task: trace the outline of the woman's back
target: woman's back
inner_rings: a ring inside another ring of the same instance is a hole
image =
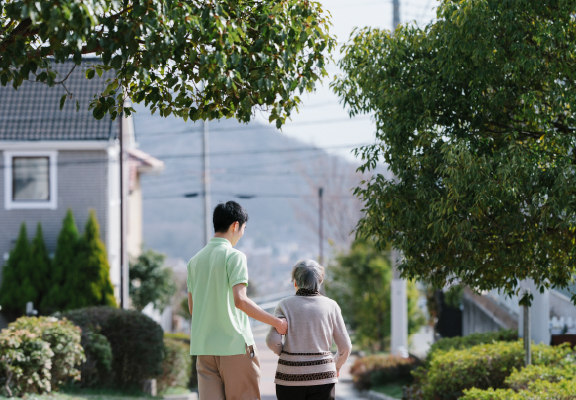
[[[281,336],[272,328],[267,337],[267,344],[280,358],[275,382],[280,385],[295,386],[310,386],[337,382],[337,376],[338,372],[350,353],[351,345],[338,304],[334,301],[315,292],[299,289],[296,295],[284,299],[279,303],[275,312],[276,316],[286,318],[288,322],[288,331],[283,344]],[[333,338],[338,348],[336,357],[330,352]]]

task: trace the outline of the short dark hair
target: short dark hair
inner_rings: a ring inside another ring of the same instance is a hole
[[[248,214],[243,207],[234,201],[228,201],[225,203],[221,203],[216,206],[213,213],[213,224],[215,232],[221,232],[219,233],[227,232],[230,226],[235,222],[239,222],[240,226],[241,226],[248,221]]]

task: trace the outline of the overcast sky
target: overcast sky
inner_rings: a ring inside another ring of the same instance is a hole
[[[330,78],[325,78],[323,85],[318,87],[316,93],[302,96],[304,104],[300,109],[299,114],[293,115],[291,120],[283,128],[283,133],[290,136],[326,149],[333,153],[342,155],[353,161],[350,150],[359,144],[370,143],[374,141],[374,125],[370,120],[369,116],[360,116],[350,119],[347,113],[339,103],[337,96],[329,89],[329,84],[338,70],[335,65],[329,65]],[[336,35],[340,44],[347,41],[354,27],[363,27],[368,26],[386,29],[392,29],[392,2],[388,0],[319,0],[332,15],[332,24],[331,33]],[[401,22],[416,21],[420,26],[424,26],[435,17],[438,0],[412,0],[408,1],[400,0],[400,16]],[[267,125],[266,118],[258,116],[256,120]],[[339,51],[335,51],[333,55],[335,60],[340,56]],[[349,145],[349,148],[341,148]]]

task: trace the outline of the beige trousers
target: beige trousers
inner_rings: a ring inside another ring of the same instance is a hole
[[[209,356],[205,355],[197,357],[198,386],[199,392],[199,400],[261,400],[259,388],[260,375],[260,365],[258,355],[255,346],[246,346],[246,354],[229,356]]]

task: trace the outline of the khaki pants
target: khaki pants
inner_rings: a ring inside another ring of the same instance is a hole
[[[229,356],[209,356],[205,355],[197,357],[199,400],[260,400],[259,382],[260,380],[260,365],[258,355],[255,346],[246,346],[246,354]],[[253,349],[254,356],[251,355]]]

